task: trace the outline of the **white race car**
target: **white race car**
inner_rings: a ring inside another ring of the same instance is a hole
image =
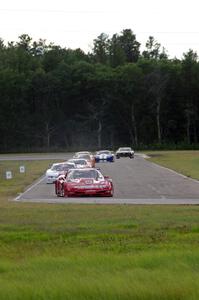
[[[116,152],[116,158],[119,159],[121,157],[125,157],[134,158],[134,150],[133,150],[129,147],[123,147],[119,148]]]
[[[63,175],[67,175],[65,174],[69,171],[67,170],[73,169],[75,168],[75,164],[71,162],[65,162],[61,163],[56,163],[51,166],[51,168],[46,171],[46,183],[54,183],[58,177],[58,176]]]

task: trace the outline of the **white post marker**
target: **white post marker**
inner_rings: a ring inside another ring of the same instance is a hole
[[[21,174],[22,173],[25,173],[25,166],[20,166],[19,170]]]
[[[12,179],[12,172],[10,171],[6,171],[6,179]]]

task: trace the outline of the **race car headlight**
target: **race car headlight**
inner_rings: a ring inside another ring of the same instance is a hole
[[[110,182],[108,181],[104,181],[106,182],[101,183],[101,186],[106,187],[110,186]]]

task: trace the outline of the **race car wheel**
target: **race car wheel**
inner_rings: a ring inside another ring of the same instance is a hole
[[[61,197],[61,195],[60,191],[56,193],[57,197]]]
[[[64,197],[64,193],[62,188],[61,190],[57,192],[57,197]]]
[[[108,197],[113,197],[114,191],[113,186],[112,189],[109,194]]]

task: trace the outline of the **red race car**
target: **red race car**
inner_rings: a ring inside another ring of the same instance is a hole
[[[112,180],[107,176],[103,176],[99,170],[90,168],[84,169],[74,169],[69,171],[66,177],[62,175],[56,180],[55,185],[55,192],[58,197],[77,196],[107,196],[112,197],[114,192]]]

